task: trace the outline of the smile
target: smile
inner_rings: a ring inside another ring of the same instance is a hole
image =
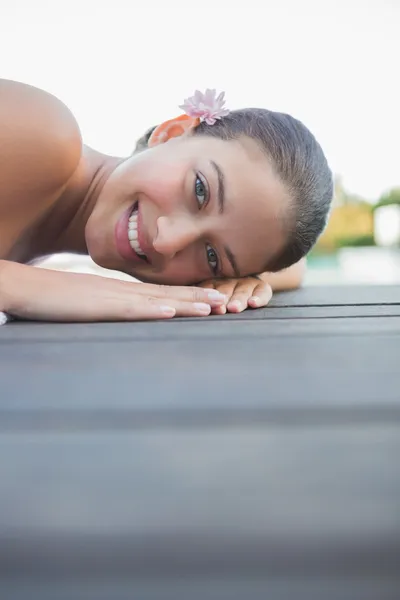
[[[143,251],[139,243],[138,236],[138,203],[136,203],[131,214],[129,218],[128,225],[128,235],[129,243],[131,247],[140,258],[147,260],[147,256]]]

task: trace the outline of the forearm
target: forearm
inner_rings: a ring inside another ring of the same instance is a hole
[[[4,270],[7,265],[7,261],[0,260],[0,326],[3,325],[13,318],[6,312],[6,307],[8,306],[6,294],[6,285],[4,279],[5,277]]]
[[[205,316],[210,313],[211,307],[223,305],[224,297],[213,290],[202,290],[196,287],[175,286],[171,287],[125,281],[96,275],[58,271],[6,261],[0,260],[0,311],[25,320],[37,320],[67,322],[130,321],[169,318],[173,316]]]
[[[259,275],[262,280],[270,285],[273,291],[285,291],[299,288],[303,282],[306,269],[306,260],[304,257],[302,260],[286,269],[275,273],[266,272]]]

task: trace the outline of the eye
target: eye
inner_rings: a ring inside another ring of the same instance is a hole
[[[208,198],[209,194],[208,191],[208,187],[205,180],[197,174],[195,180],[195,193],[198,204],[200,210],[208,202]]]
[[[219,271],[219,261],[217,253],[214,248],[210,245],[206,243],[206,248],[207,260],[210,267],[215,277],[218,273]]]

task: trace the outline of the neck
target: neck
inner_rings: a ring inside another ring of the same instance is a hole
[[[126,159],[106,155],[84,146],[81,160],[77,169],[58,200],[46,218],[46,222],[41,224],[41,229],[45,232],[52,231],[52,240],[49,240],[49,248],[47,253],[69,252],[83,254],[87,254],[87,250],[85,238],[85,227],[92,212],[104,183],[117,166]]]

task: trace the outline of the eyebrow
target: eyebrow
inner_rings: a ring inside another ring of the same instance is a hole
[[[218,185],[217,186],[217,191],[219,211],[220,215],[224,213],[225,205],[225,178],[224,174],[218,164],[212,160],[210,160],[210,163],[216,172]],[[233,253],[228,246],[224,246],[224,250],[230,264],[237,278],[241,277],[240,271],[239,271],[236,259]]]
[[[218,184],[217,188],[218,192],[218,196],[219,214],[223,214],[225,206],[225,177],[221,169],[218,164],[211,160],[210,163],[213,167],[216,172]]]
[[[238,267],[236,259],[234,255],[228,246],[224,246],[224,250],[227,257],[237,278],[241,278],[241,275],[239,270]]]

